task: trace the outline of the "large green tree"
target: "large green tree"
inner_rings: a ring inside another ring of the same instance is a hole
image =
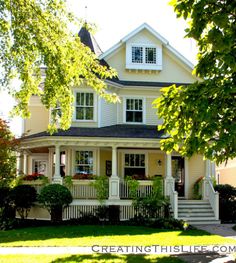
[[[11,91],[18,103],[13,112],[13,113],[27,118],[30,114],[28,107],[29,100],[32,95],[38,95],[47,109],[51,108],[60,107],[62,114],[52,114],[52,121],[48,128],[52,131],[55,130],[57,123],[63,129],[69,128],[73,109],[72,105],[73,101],[72,87],[78,86],[83,82],[96,90],[99,95],[110,101],[117,101],[116,95],[106,93],[104,81],[105,78],[114,76],[114,71],[100,64],[95,55],[90,49],[82,44],[77,34],[75,35],[71,32],[70,27],[73,23],[78,25],[78,20],[68,11],[64,0],[0,0],[0,76],[1,84],[9,90],[12,80],[16,79],[20,80],[20,89]],[[42,79],[42,66],[45,66],[45,78]],[[40,83],[44,82],[43,89]]]
[[[236,2],[231,0],[173,0],[172,4],[178,17],[182,17],[188,21],[189,25],[186,30],[188,38],[194,38],[198,45],[198,62],[195,68],[194,73],[203,80],[190,85],[177,87],[175,85],[162,90],[162,96],[155,101],[155,107],[157,107],[159,116],[164,119],[164,123],[159,128],[164,130],[169,135],[168,139],[162,141],[162,147],[169,152],[176,150],[185,156],[189,157],[196,153],[204,154],[205,157],[220,163],[236,156]]]

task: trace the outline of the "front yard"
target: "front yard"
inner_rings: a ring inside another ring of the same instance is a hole
[[[117,226],[79,225],[77,226],[56,226],[34,227],[5,231],[0,231],[0,246],[91,246],[95,245],[104,246],[123,246],[140,245],[144,246],[155,245],[162,245],[166,246],[171,245],[197,245],[220,244],[236,244],[235,240],[214,235],[213,235],[201,230],[191,230],[181,231],[161,230],[147,227],[125,226]]]

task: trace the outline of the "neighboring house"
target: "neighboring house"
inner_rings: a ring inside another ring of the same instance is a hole
[[[177,153],[167,154],[160,149],[160,142],[165,136],[162,131],[157,131],[157,125],[163,122],[157,117],[156,112],[152,105],[153,100],[160,95],[160,89],[174,84],[179,85],[186,85],[197,80],[192,74],[193,65],[177,51],[158,33],[148,25],[144,23],[125,37],[103,54],[94,38],[84,27],[80,30],[79,35],[83,43],[91,48],[94,53],[98,55],[101,62],[107,64],[118,71],[118,78],[106,81],[110,92],[117,92],[122,102],[115,104],[108,103],[99,97],[95,91],[86,85],[74,88],[75,108],[71,128],[66,131],[60,131],[50,136],[46,131],[50,116],[50,112],[45,109],[37,96],[33,96],[30,103],[31,118],[24,120],[24,131],[30,130],[30,134],[22,143],[22,151],[24,151],[23,172],[28,175],[37,172],[45,174],[53,181],[61,183],[61,176],[77,174],[78,178],[92,174],[97,176],[104,175],[110,176],[109,181],[109,196],[105,204],[116,204],[121,206],[121,219],[125,220],[131,217],[133,212],[131,202],[127,196],[127,186],[124,181],[125,176],[133,175],[140,180],[140,187],[145,194],[149,191],[152,184],[150,179],[158,175],[165,179],[165,194],[170,197],[171,207],[175,218],[183,218],[193,223],[218,222],[218,195],[214,191],[209,178],[215,166],[208,161],[204,161],[201,155],[195,155],[189,159],[182,157]],[[88,180],[74,180],[73,192],[74,200],[72,204],[66,211],[65,218],[78,217],[80,209],[84,211],[91,211],[98,203]],[[193,186],[196,180],[206,175],[203,194],[204,200],[193,201]],[[37,217],[41,216],[37,211]]]
[[[216,178],[217,184],[229,184],[235,187],[236,187],[236,158],[235,158],[227,161],[227,164],[223,163],[217,166],[216,167]]]

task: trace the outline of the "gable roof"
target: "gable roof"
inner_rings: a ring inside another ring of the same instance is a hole
[[[146,23],[144,23],[137,28],[121,39],[120,41],[105,52],[99,56],[100,59],[104,59],[111,54],[120,47],[131,38],[140,32],[144,29],[145,29],[148,31],[158,39],[166,49],[177,58],[185,65],[191,70],[193,70],[194,66],[193,64],[180,53],[174,48],[170,45],[168,41],[163,37],[149,25]]]
[[[96,40],[93,36],[88,30],[85,23],[80,30],[78,34],[82,43],[90,48],[92,52],[99,56],[102,54],[102,51],[98,44]]]

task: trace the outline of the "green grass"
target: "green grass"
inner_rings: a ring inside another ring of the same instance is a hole
[[[1,255],[0,263],[33,263],[37,262],[44,263],[73,263],[77,262],[86,263],[127,263],[155,263],[182,263],[184,262],[176,257],[163,256],[151,255],[131,255],[97,254],[93,254],[91,255],[60,255],[62,256],[54,255]]]
[[[124,226],[99,226],[54,226],[42,227],[24,228],[15,230],[3,231],[0,232],[0,246],[88,246],[97,245],[101,246],[114,245],[147,245],[193,245],[222,244],[231,243],[236,245],[236,240],[221,237],[216,235],[212,235],[202,230],[172,231],[155,229],[146,227]]]

